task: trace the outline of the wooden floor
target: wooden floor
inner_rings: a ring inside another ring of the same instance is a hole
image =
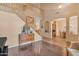
[[[66,47],[66,39],[58,37],[50,39],[50,38],[43,37],[43,41],[48,42],[48,43],[57,45],[61,47]]]
[[[53,39],[51,40],[51,39],[50,40],[45,38],[42,38],[46,40],[40,42],[37,42],[27,46],[24,46],[24,48],[20,49],[18,47],[10,48],[9,51],[8,50],[9,54],[8,54],[9,56],[64,56],[67,55],[66,53],[67,53],[65,46],[66,46],[65,41],[63,39],[57,38],[56,39]],[[23,47],[23,46],[22,47]]]

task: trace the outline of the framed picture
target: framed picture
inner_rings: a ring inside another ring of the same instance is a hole
[[[34,17],[30,16],[27,16],[26,19],[26,23],[29,24],[34,24]]]

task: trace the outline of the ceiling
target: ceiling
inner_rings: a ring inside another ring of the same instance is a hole
[[[50,10],[50,8],[55,9],[57,8],[55,7],[57,7],[62,3],[31,3],[32,6],[39,8],[43,10],[48,9],[49,8]]]
[[[55,8],[59,5],[61,4],[55,3],[1,3],[0,6],[10,7],[14,7],[15,9],[16,6],[21,7],[26,7],[31,6],[42,9],[48,8],[49,6]]]
[[[79,13],[78,9],[79,11],[79,4],[65,3],[8,3],[10,4],[6,3],[4,4],[2,3],[1,2],[0,6],[2,6],[14,9],[15,10],[23,10],[30,9],[36,7],[34,8],[39,8],[40,10],[44,10],[45,14],[51,15],[54,16],[52,15],[57,15],[61,16],[61,14],[64,15],[69,15],[69,12],[71,14],[75,13]],[[58,8],[58,6],[61,6],[59,5],[64,6],[62,8]],[[73,10],[74,10],[74,11],[73,12]]]

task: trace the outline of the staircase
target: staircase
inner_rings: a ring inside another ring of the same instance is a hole
[[[24,7],[20,4],[21,5],[13,4],[0,4],[0,10],[7,12],[15,13],[17,15],[25,22],[26,22],[26,17],[25,12],[22,7]],[[35,22],[34,24],[30,24],[30,27],[35,30],[38,34],[40,34],[40,30],[35,29],[37,28],[37,26]]]
[[[37,26],[35,22],[34,24],[29,24],[29,26],[33,29],[39,34],[40,34],[39,30],[37,30]],[[26,21],[26,16],[24,15],[22,14],[24,13],[16,13],[25,23]]]

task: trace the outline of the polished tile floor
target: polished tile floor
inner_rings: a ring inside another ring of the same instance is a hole
[[[58,39],[60,38],[53,39],[49,39],[51,40],[44,38],[42,39],[46,39],[45,40],[34,43],[31,44],[26,46],[26,45],[21,47],[21,49],[19,49],[19,47],[10,48],[8,52],[10,53],[7,55],[12,56],[66,56],[67,54],[67,52],[65,48],[66,44],[64,40],[65,39]]]

